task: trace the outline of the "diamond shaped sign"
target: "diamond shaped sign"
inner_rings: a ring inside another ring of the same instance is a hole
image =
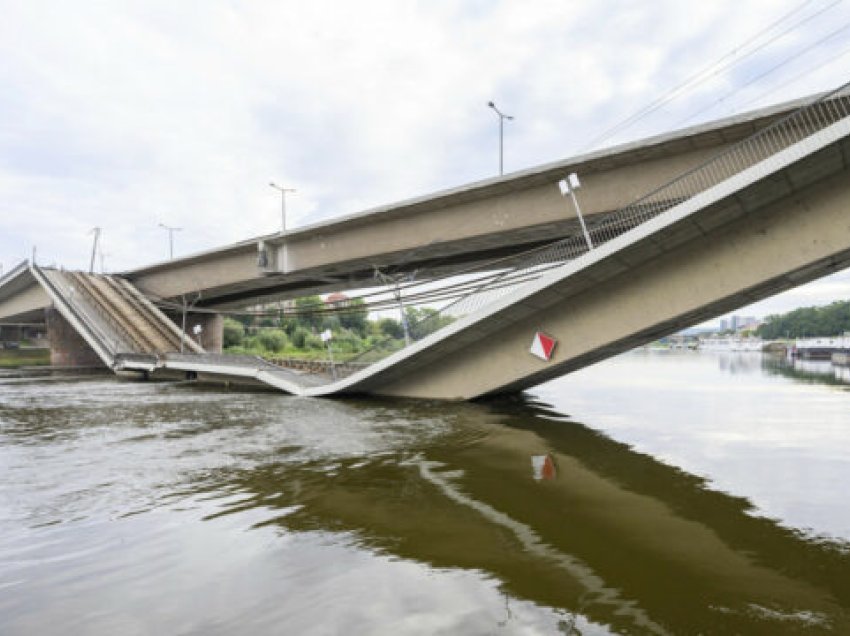
[[[553,354],[558,341],[550,336],[542,332],[536,332],[530,348],[530,353],[545,361],[549,361]]]

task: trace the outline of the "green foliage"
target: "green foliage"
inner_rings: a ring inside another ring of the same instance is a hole
[[[272,329],[261,331],[257,337],[259,342],[263,348],[267,351],[275,353],[282,351],[287,345],[289,341],[285,333],[282,330]]]
[[[0,349],[0,368],[12,368],[24,366],[50,365],[50,349],[24,349]]]
[[[356,333],[361,337],[365,337],[368,327],[368,311],[362,298],[358,298],[348,301],[346,312],[339,314],[339,322],[342,328],[347,329]]]
[[[453,322],[454,318],[447,316],[440,315],[438,311],[432,308],[407,308],[405,312],[411,337],[416,341]]]
[[[298,314],[296,318],[299,325],[313,331],[319,330],[324,317],[320,312],[324,307],[324,303],[319,295],[300,297],[295,300],[295,307]]]
[[[338,307],[339,312],[325,313],[326,305],[319,296],[308,296],[295,300],[295,313],[287,316],[256,318],[250,316],[224,320],[224,345],[227,352],[237,354],[318,359],[327,357],[327,345],[318,334],[329,329],[333,335],[331,346],[335,360],[340,361],[356,358],[362,362],[377,360],[404,346],[404,330],[401,322],[392,318],[369,320],[367,307],[362,299],[353,299]],[[440,315],[435,309],[409,307],[405,313],[411,336],[415,340],[423,337],[452,322],[452,318]]]
[[[393,338],[400,339],[404,337],[404,333],[403,328],[400,322],[391,318],[384,318],[377,323],[381,334]]]
[[[225,318],[223,328],[223,347],[228,348],[241,345],[245,334],[245,329],[242,323],[230,318]]]
[[[829,336],[836,336],[850,330],[850,301],[836,301],[829,305],[818,307],[810,307],[800,308],[784,314],[768,316],[765,321],[757,330],[758,335],[766,339]]]
[[[329,329],[333,332],[338,332],[341,328],[341,322],[339,317],[334,315],[327,315],[322,319],[319,331],[323,331]]]
[[[301,349],[305,348],[307,338],[311,336],[311,333],[305,328],[299,325],[292,334],[291,339],[293,345],[297,348]]]
[[[348,329],[341,329],[335,336],[332,342],[332,345],[335,352],[346,353],[356,353],[364,350],[368,348],[367,344],[355,331]]]
[[[325,344],[321,339],[321,338],[313,334],[309,334],[306,338],[304,344],[304,348],[316,350],[325,348]]]

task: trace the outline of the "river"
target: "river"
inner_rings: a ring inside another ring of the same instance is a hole
[[[195,634],[721,634],[850,633],[850,379],[826,364],[790,366],[757,354],[635,351],[542,386],[524,395],[480,404],[370,399],[318,400],[261,392],[211,390],[188,384],[127,382],[111,378],[0,379],[0,634],[5,636]]]

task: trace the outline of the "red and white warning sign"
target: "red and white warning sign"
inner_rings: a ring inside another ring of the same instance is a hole
[[[550,336],[542,332],[536,332],[530,348],[530,353],[545,361],[549,361],[553,354],[558,341]]]

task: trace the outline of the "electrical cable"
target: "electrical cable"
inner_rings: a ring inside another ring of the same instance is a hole
[[[732,91],[678,122],[674,127],[678,128],[703,113],[707,112],[744,88],[751,85],[789,63],[798,59],[810,51],[813,50],[841,33],[850,29],[850,20],[847,23],[811,44],[796,52],[779,63],[769,68],[743,84],[738,86]]]
[[[750,38],[743,44],[733,49],[711,64],[668,91],[664,94],[630,116],[599,134],[582,147],[580,153],[591,149],[654,112],[677,97],[684,92],[701,84],[740,63],[771,44],[790,32],[817,17],[841,2],[843,0],[836,0],[792,25],[750,51],[724,64],[727,59],[735,57],[741,49],[745,48],[786,20],[809,5],[814,0],[806,0],[779,18]]]
[[[850,48],[846,48],[839,54],[831,56],[829,60],[822,60],[806,68],[797,74],[787,80],[754,98],[747,101],[739,105],[739,109],[743,109],[761,101],[766,97],[792,84],[805,76],[809,75],[813,69],[823,69],[833,64],[850,53]]]

